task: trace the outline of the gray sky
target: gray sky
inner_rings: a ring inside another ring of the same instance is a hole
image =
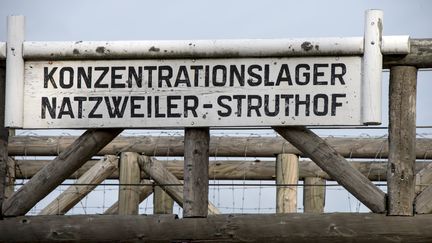
[[[366,1],[329,0],[325,1],[288,1],[224,0],[210,1],[202,0],[170,1],[166,0],[150,1],[126,0],[121,1],[107,0],[77,0],[73,1],[45,0],[34,1],[14,0],[0,0],[0,34],[0,41],[6,41],[6,15],[26,15],[26,40],[33,41],[94,40],[147,40],[170,39],[208,39],[263,38],[320,37],[351,36],[363,36],[364,12],[368,9],[382,9],[384,13],[384,35],[409,35],[414,38],[432,38],[432,13],[432,1],[398,1],[394,0]],[[430,71],[419,72],[418,83],[418,94],[417,117],[418,125],[432,125],[432,116],[430,109],[432,102],[432,76]],[[387,124],[387,105],[388,73],[383,74],[383,125]],[[335,204],[339,200],[346,200],[345,193],[342,198],[327,198]],[[329,134],[346,134],[350,132],[336,131]],[[344,201],[343,205],[334,210],[340,209],[348,204]],[[430,134],[431,129],[423,131]]]

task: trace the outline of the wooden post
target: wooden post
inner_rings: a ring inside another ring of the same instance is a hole
[[[12,157],[8,157],[7,164],[6,176],[6,180],[5,197],[6,199],[12,196],[14,192],[16,175],[16,162]],[[10,133],[10,128],[9,131]]]
[[[385,197],[385,193],[383,192],[362,174],[357,170],[344,158],[334,149],[327,144],[324,140],[305,127],[296,127],[273,127],[273,129],[304,153],[304,154],[312,159],[320,168],[326,172],[335,180],[344,187],[360,201],[375,213],[382,213],[386,211]]]
[[[5,199],[6,181],[7,172],[8,150],[8,129],[4,127],[5,109],[5,61],[0,61],[0,219],[3,218],[3,212],[2,207],[4,203]]]
[[[168,193],[175,202],[182,208],[184,204],[183,193],[183,188],[180,186],[172,186],[177,184],[181,185],[183,183],[178,179],[162,165],[162,163],[158,161],[147,156],[140,156],[139,160],[141,167],[145,172],[147,174]],[[210,202],[208,202],[208,214],[220,214],[219,210]],[[169,186],[163,186],[167,184]]]
[[[183,217],[207,217],[208,209],[208,183],[209,147],[210,137],[209,128],[185,128],[184,155],[184,194]]]
[[[61,215],[65,214],[73,207],[83,198],[87,195],[99,184],[105,180],[111,173],[118,168],[118,161],[117,157],[112,155],[108,155],[103,158],[82,176],[76,181],[76,184],[82,184],[77,186],[71,186],[64,191],[55,199],[40,212],[39,215]]]
[[[417,172],[416,177],[416,190],[415,188],[416,194],[422,193],[421,192],[428,186],[432,184],[432,163],[429,163],[428,165],[419,171]],[[418,164],[417,162],[416,165]]]
[[[412,216],[414,211],[413,208],[415,193],[415,162],[416,158],[415,154],[416,148],[416,98],[417,68],[410,66],[396,66],[391,68],[390,74],[389,107],[389,160],[387,174],[388,200],[388,215]]]
[[[138,187],[139,191],[139,203],[143,202],[146,198],[152,194],[153,190],[152,182],[150,180],[144,179],[139,183],[144,185],[146,186],[140,186]],[[119,203],[118,201],[116,202],[104,212],[104,214],[115,215],[119,214],[118,213],[118,209]]]
[[[326,180],[318,177],[306,177],[304,180],[303,203],[304,209],[304,213],[324,213],[325,200],[326,184]]]
[[[5,215],[10,216],[25,215],[33,206],[47,195],[66,179],[101,149],[116,137],[124,129],[108,129],[89,129],[78,139],[73,143],[63,152],[43,168],[24,185],[3,203],[3,211]]]
[[[276,161],[276,184],[298,184],[298,156],[294,154],[278,154]],[[297,186],[277,186],[276,205],[276,213],[293,213],[297,212]]]
[[[156,214],[171,214],[173,213],[173,209],[174,201],[161,187],[157,186],[154,188],[153,203],[153,213]]]
[[[139,211],[139,191],[138,186],[134,185],[128,186],[122,186],[122,184],[140,184],[140,167],[138,162],[138,158],[139,154],[132,152],[122,152],[120,158],[120,168],[119,179],[120,183],[119,194],[119,215],[137,215]]]

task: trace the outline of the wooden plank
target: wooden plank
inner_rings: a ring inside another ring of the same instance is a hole
[[[293,214],[288,216],[283,214],[210,215],[206,218],[188,218],[178,219],[173,215],[130,215],[126,216],[116,215],[45,216],[35,216],[10,218],[0,221],[0,242],[51,242],[55,241],[72,242],[214,242],[332,242],[340,243],[347,242],[432,242],[432,215],[418,215],[414,217],[390,217],[380,214],[350,213],[333,213],[331,214]]]
[[[132,184],[140,184],[140,167],[138,162],[138,158],[139,154],[132,152],[123,152],[120,156],[120,166],[119,180],[120,184],[119,193],[119,211],[118,209],[119,215],[137,215],[139,211],[139,199],[140,193],[138,187]],[[121,184],[130,184],[130,186],[124,185]]]
[[[145,185],[146,186],[140,186],[138,187],[139,191],[139,203],[143,202],[145,199],[153,193],[153,186],[151,181],[146,179],[144,179],[139,183]],[[117,201],[107,209],[105,210],[104,214],[112,215],[116,215],[118,214],[118,210],[119,202]]]
[[[209,189],[208,184],[209,184],[208,175],[209,167],[208,169],[209,161],[209,147],[210,135],[209,128],[185,128],[185,142],[184,149],[185,153],[184,158],[184,182],[183,195],[184,199],[183,208],[183,217],[206,217],[208,210],[208,193]]]
[[[274,127],[274,130],[277,132],[309,157],[323,170],[333,177],[333,178],[373,212],[378,213],[382,213],[386,211],[385,198],[385,193],[383,192],[364,176],[360,172],[356,170],[324,140],[306,128],[304,127]]]
[[[7,175],[8,148],[8,129],[4,127],[5,113],[5,88],[6,90],[5,84],[6,80],[5,75],[6,68],[5,67],[5,61],[0,59],[0,219],[4,218],[3,217],[3,212],[2,207],[6,198],[6,191],[7,183],[6,185]]]
[[[416,190],[415,188],[416,194],[417,194],[421,193],[426,187],[432,184],[432,163],[429,164],[423,168],[419,171],[417,166],[418,164],[417,162],[416,164],[416,169],[415,167],[416,177]]]
[[[103,158],[91,168],[82,176],[77,180],[75,184],[82,184],[77,186],[70,186],[64,191],[41,211],[38,215],[61,215],[65,214],[94,189],[99,184],[105,180],[118,166],[118,158],[112,155],[108,155]]]
[[[407,55],[385,55],[383,58],[383,64],[384,68],[389,68],[393,66],[414,66],[418,68],[432,68],[432,38],[426,38],[424,39],[410,39],[410,53]]]
[[[161,162],[148,157],[149,156],[140,156],[139,158],[140,166],[153,180],[163,188],[180,207],[183,207],[183,183],[178,179],[170,172],[165,168]],[[220,214],[219,210],[209,201],[208,204],[208,214]]]
[[[209,161],[209,179],[226,180],[273,180],[276,178],[275,167],[275,160],[245,159],[243,160],[213,160]],[[372,181],[386,181],[387,165],[388,161],[384,160],[380,161],[372,159],[370,160],[350,160],[349,163],[361,173]],[[50,162],[50,160],[17,160],[16,179],[28,179],[38,172],[42,167]],[[299,179],[303,179],[307,177],[320,177],[329,180],[333,180],[330,176],[319,168],[315,163],[310,160],[299,160]],[[159,160],[163,165],[167,169],[179,179],[183,181],[183,174],[184,164],[183,160]],[[97,162],[97,160],[90,160],[68,178],[75,179],[81,176]],[[423,169],[432,164],[431,161],[417,161],[415,171],[419,173]],[[110,179],[118,179],[118,169],[107,178]],[[141,179],[150,179],[143,171],[141,175]]]
[[[153,214],[172,214],[173,212],[174,201],[161,187],[157,186],[155,188],[154,186],[153,205]]]
[[[416,214],[431,214],[432,212],[432,186],[428,186],[428,187],[415,197],[415,201],[414,202],[415,206],[414,206]]]
[[[305,177],[304,182],[303,199],[304,213],[324,213],[326,185],[326,180],[318,177]]]
[[[417,68],[410,66],[396,66],[391,68],[390,74],[389,109],[389,158],[387,178],[388,208],[388,215],[412,216],[414,212],[413,206],[415,194],[415,175],[414,171],[415,163],[416,123],[416,97],[417,75]]]
[[[298,156],[293,154],[278,154],[276,161],[276,184],[298,184]],[[297,212],[297,186],[278,186],[276,192],[276,213],[293,213]]]
[[[304,156],[304,154],[284,139],[279,137],[225,137],[212,136],[210,140],[209,155],[223,157],[272,157],[276,154],[285,153],[290,153]],[[98,155],[115,154],[126,151],[155,156],[184,156],[184,137],[180,136],[159,136],[127,137],[122,136],[117,138],[98,153]],[[10,156],[55,156],[66,149],[76,138],[72,136],[63,137],[49,136],[16,136],[11,138],[10,137],[8,150]],[[387,138],[344,138],[328,137],[324,140],[337,151],[341,155],[347,158],[376,158],[385,159],[388,155],[388,142]],[[432,159],[432,153],[430,153],[430,147],[432,147],[432,139],[428,138],[418,138],[416,141],[416,159]]]
[[[9,157],[7,161],[6,179],[5,190],[5,198],[8,198],[12,196],[14,192],[15,188],[16,172],[16,162],[14,158]],[[10,133],[10,128],[9,131]]]
[[[16,191],[3,205],[4,214],[10,216],[24,215],[39,201],[47,195],[72,174],[76,170],[80,167],[96,153],[113,139],[120,133],[122,132],[122,129],[89,129],[66,150],[63,152],[41,170],[30,180]]]

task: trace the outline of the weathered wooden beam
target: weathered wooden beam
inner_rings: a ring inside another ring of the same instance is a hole
[[[276,160],[276,184],[298,184],[298,156],[293,154],[278,154]],[[278,186],[276,190],[276,213],[293,213],[297,212],[297,186]]]
[[[415,211],[418,214],[431,214],[432,212],[432,186],[428,186],[428,187],[415,197],[414,205]]]
[[[24,185],[17,190],[3,205],[4,214],[8,216],[16,216],[25,214],[39,201],[47,195],[72,174],[76,170],[80,167],[102,148],[118,135],[124,129],[89,129],[66,150],[64,151],[35,175]]]
[[[340,155],[324,140],[305,127],[274,127],[274,130],[286,139],[313,160],[320,168],[326,172],[360,201],[371,210],[376,213],[383,213],[386,209],[386,195],[376,186],[358,171],[353,168],[346,159]]]
[[[16,162],[14,158],[9,157],[7,161],[6,179],[5,197],[6,199],[12,196],[15,190],[16,170]],[[10,128],[9,131],[10,133]]]
[[[173,212],[174,201],[161,187],[157,186],[155,188],[154,186],[153,203],[153,214],[172,214]]]
[[[293,214],[288,216],[283,214],[210,215],[206,218],[188,218],[178,219],[173,215],[130,215],[126,216],[116,215],[46,216],[34,216],[10,218],[0,221],[0,242],[54,242],[58,241],[69,242],[211,242],[331,242],[339,243],[348,242],[432,242],[432,215],[418,215],[414,217],[390,217],[380,214],[364,214],[334,213],[332,214]]]
[[[8,129],[4,127],[5,113],[5,88],[6,90],[5,84],[6,80],[5,75],[6,68],[5,67],[5,61],[0,60],[0,219],[3,218],[3,213],[2,206],[5,200],[6,193],[5,195],[7,184],[6,186],[7,175],[8,151],[8,139],[9,135],[8,133]]]
[[[412,216],[414,212],[413,207],[415,192],[415,174],[414,170],[415,164],[416,120],[416,97],[417,75],[417,68],[412,66],[395,66],[390,69],[389,112],[389,158],[387,178],[388,207],[387,211],[388,215]]]
[[[210,136],[209,127],[203,128],[185,128],[184,149],[184,176],[183,195],[184,199],[183,208],[183,217],[206,217],[208,214],[208,204],[209,178],[208,174],[209,168],[209,148]]]
[[[416,163],[416,169],[415,167],[416,177],[416,194],[418,194],[422,192],[423,190],[427,188],[427,186],[432,185],[432,163],[429,164],[420,170],[418,170],[418,166],[417,168],[418,163]]]
[[[142,184],[145,186],[140,186],[138,187],[139,193],[139,203],[143,202],[145,199],[153,193],[153,188],[152,183],[150,180],[144,179],[145,180],[141,180],[140,184]],[[118,201],[111,206],[107,209],[105,210],[104,214],[113,215],[118,215],[119,203]]]
[[[149,175],[156,183],[161,185],[161,186],[171,197],[181,207],[183,207],[183,186],[176,186],[174,185],[184,184],[180,180],[176,178],[173,174],[166,169],[161,162],[148,157],[149,156],[140,156],[139,159],[141,169],[143,169],[145,173]],[[208,214],[220,214],[219,210],[209,201],[208,204]]]
[[[306,177],[304,180],[303,199],[304,213],[324,213],[325,200],[326,184],[326,180],[318,177]]]
[[[277,154],[284,153],[289,153],[303,155],[300,151],[281,137],[225,137],[212,136],[210,142],[209,155],[223,157],[272,157]],[[153,156],[184,156],[184,138],[180,136],[160,136],[126,137],[122,136],[117,138],[98,152],[98,155],[115,154],[126,151],[131,152],[136,152]],[[8,149],[10,156],[55,156],[66,149],[77,137],[33,136],[16,136],[10,138]],[[388,154],[388,143],[387,138],[342,138],[328,137],[324,140],[337,151],[341,155],[348,158],[387,158]],[[432,147],[432,139],[428,138],[418,138],[416,141],[416,159],[432,159],[432,153],[430,153],[430,147]]]
[[[120,161],[119,165],[120,169],[119,178],[120,185],[119,192],[119,201],[118,211],[119,215],[137,215],[139,211],[139,187],[132,184],[140,184],[140,167],[138,161],[139,154],[132,152],[124,152],[120,154]]]
[[[263,160],[256,159],[252,160],[213,160],[209,161],[209,179],[226,180],[273,180],[276,178],[275,165],[275,160]],[[386,181],[387,165],[388,161],[364,160],[360,161],[356,160],[354,161],[349,161],[351,165],[372,181]],[[51,160],[17,160],[16,179],[29,179],[41,169],[44,165],[48,164]],[[303,179],[306,177],[320,177],[327,180],[333,180],[330,176],[319,168],[315,163],[309,160],[299,160],[299,179]],[[184,164],[183,160],[159,160],[163,165],[167,169],[179,179],[183,180],[183,172]],[[68,178],[75,179],[81,176],[97,162],[97,160],[90,160]],[[431,161],[417,161],[415,170],[418,172],[430,165],[432,166]],[[119,179],[118,170],[116,170],[107,179]],[[142,172],[141,179],[149,179],[148,175]],[[432,174],[431,180],[427,181],[423,180],[424,184],[432,184]]]
[[[118,166],[118,158],[112,155],[108,155],[99,161],[82,176],[76,181],[77,186],[70,186],[64,191],[41,211],[38,215],[61,215],[65,214],[94,189],[99,184],[105,180]]]
[[[384,55],[383,59],[383,64],[384,68],[389,68],[393,66],[413,66],[419,68],[432,68],[432,39],[410,39],[410,53],[407,55]]]

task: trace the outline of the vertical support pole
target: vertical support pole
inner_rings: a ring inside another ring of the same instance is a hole
[[[389,160],[387,174],[388,196],[388,215],[403,215],[412,216],[415,193],[415,171],[416,149],[416,98],[417,68],[410,66],[395,66],[391,68],[390,75],[389,108]]]
[[[294,154],[278,154],[276,161],[276,184],[298,184],[298,156]],[[276,213],[293,213],[297,212],[297,186],[277,186],[276,207]]]
[[[16,163],[14,159],[10,157],[7,159],[6,166],[6,174],[5,193],[5,197],[6,199],[10,197],[11,197],[14,192],[15,184]],[[9,136],[11,132],[11,129],[9,129]]]
[[[184,155],[184,192],[183,217],[207,217],[208,213],[208,183],[209,149],[210,136],[208,127],[202,128],[185,128]]]
[[[23,127],[24,91],[24,63],[22,47],[25,36],[25,16],[9,16],[7,19],[7,33],[8,37],[7,41],[6,64],[7,68],[6,77],[6,88],[5,101],[6,105],[5,114],[5,126],[10,127]]]
[[[156,214],[171,214],[173,213],[173,209],[174,201],[161,187],[157,186],[154,188],[153,201],[153,213]]]
[[[120,163],[119,180],[120,184],[119,195],[119,209],[118,211],[119,215],[137,215],[139,210],[140,197],[139,186],[129,185],[122,186],[122,184],[140,184],[140,169],[138,161],[138,154],[133,152],[123,152],[120,156]]]
[[[304,213],[324,213],[325,199],[326,184],[326,180],[318,177],[306,177],[304,180],[304,188],[303,199]]]
[[[364,124],[381,124],[381,110],[382,68],[382,55],[381,51],[382,41],[383,17],[383,12],[380,10],[367,10],[365,18],[364,45],[364,50],[362,68],[363,68],[362,75],[362,119]]]
[[[5,62],[0,60],[0,219],[3,218],[3,213],[2,206],[5,199],[6,178],[7,170],[8,153],[7,149],[8,143],[8,129],[4,127],[5,104]]]

